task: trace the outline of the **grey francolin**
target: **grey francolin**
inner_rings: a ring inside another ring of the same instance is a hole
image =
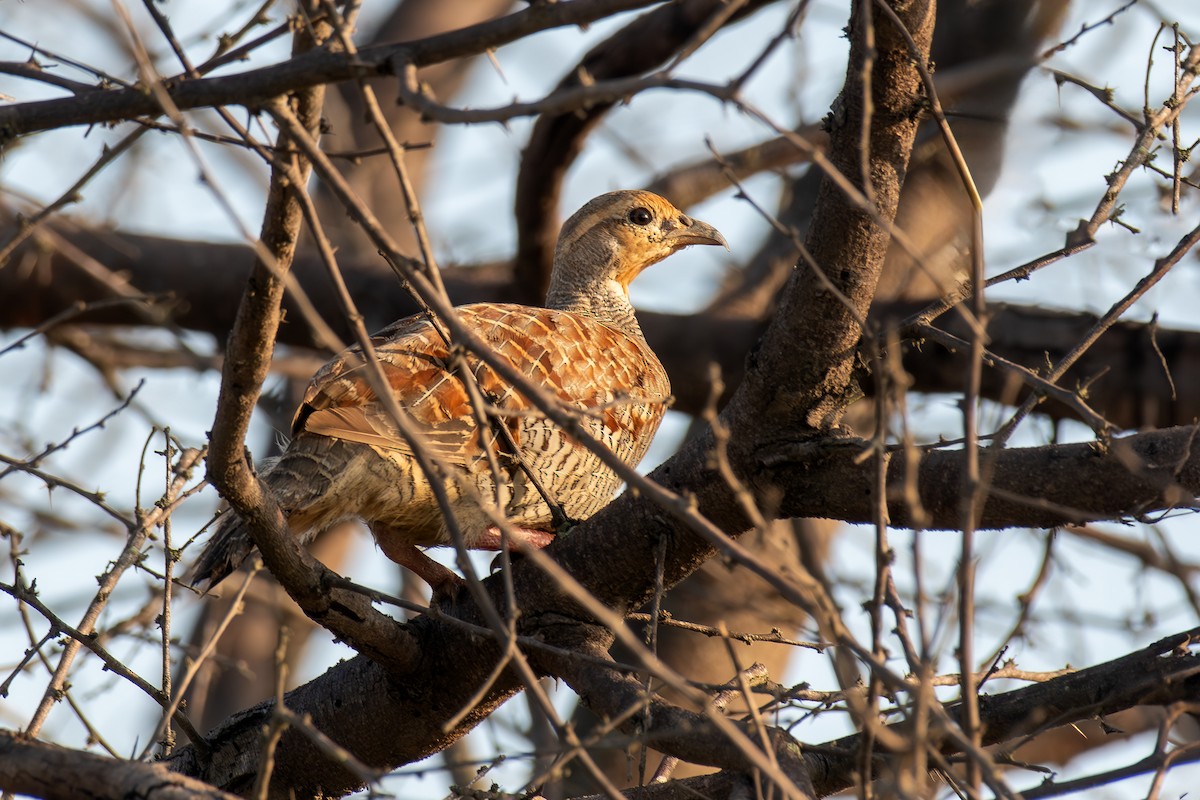
[[[661,422],[670,390],[667,374],[643,337],[628,296],[628,286],[645,268],[692,244],[726,245],[723,236],[711,226],[686,216],[662,197],[643,191],[616,191],[592,199],[565,223],[559,235],[545,308],[484,302],[456,309],[463,324],[530,379],[568,407],[581,410],[584,427],[630,466],[640,462]],[[466,356],[496,432],[481,430],[461,375],[453,368],[448,347],[425,314],[399,320],[374,336],[374,345],[393,394],[422,434],[418,443],[450,472],[442,477],[454,515],[470,549],[499,549],[500,532],[479,502],[493,503],[523,541],[538,548],[551,542],[556,521],[585,519],[608,503],[621,481],[598,457],[539,413],[534,405],[477,358]],[[417,573],[437,591],[460,579],[417,548],[451,544],[447,526],[428,479],[413,458],[413,444],[405,440],[364,377],[361,352],[354,347],[324,366],[313,378],[294,418],[290,445],[261,475],[286,514],[290,531],[306,540],[340,522],[356,518],[366,521],[386,556]],[[241,520],[228,513],[194,568],[193,579],[212,587],[240,565],[254,546]],[[559,507],[553,511],[543,492]]]

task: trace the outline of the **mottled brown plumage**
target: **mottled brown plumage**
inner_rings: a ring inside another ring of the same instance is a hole
[[[581,410],[584,427],[628,464],[636,464],[644,455],[662,419],[670,389],[665,371],[643,338],[627,296],[628,284],[646,267],[691,244],[726,244],[716,229],[687,217],[661,198],[648,192],[624,191],[605,194],[589,202],[562,226],[546,308],[484,303],[457,308],[461,322],[532,381],[567,406]],[[597,456],[545,418],[529,400],[475,356],[465,358],[496,423],[479,426],[464,379],[456,373],[448,347],[428,317],[421,315],[398,321],[372,338],[393,396],[421,433],[418,442],[447,472],[444,482],[453,512],[470,548],[497,549],[499,534],[476,498],[493,503],[530,545],[543,546],[552,540],[556,510],[570,520],[584,520],[609,501],[621,481]],[[346,519],[361,518],[369,524],[383,552],[437,588],[454,576],[416,548],[450,543],[448,528],[431,486],[413,458],[413,446],[404,439],[365,377],[361,350],[352,348],[322,368],[313,378],[293,422],[292,440],[282,456],[264,469],[262,477],[275,493],[293,532],[306,539]],[[231,514],[221,525],[198,562],[193,579],[213,585],[233,571],[253,547],[240,520]],[[539,484],[559,508],[553,510],[538,488]]]

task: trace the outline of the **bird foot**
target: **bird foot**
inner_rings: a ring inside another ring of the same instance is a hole
[[[533,549],[542,549],[554,541],[557,537],[554,532],[523,528],[510,528],[507,540],[510,560],[518,560],[522,557],[521,548],[522,543]],[[474,545],[479,549],[484,549],[500,551],[503,545],[499,528],[493,526],[488,528],[482,544],[478,542]],[[494,573],[500,569],[505,557],[503,553],[494,558],[490,565],[490,572]]]
[[[507,543],[509,552],[519,552],[522,544],[533,549],[541,549],[547,546],[555,540],[556,536],[555,532],[517,527],[512,527],[508,530]],[[472,544],[473,549],[490,550],[498,551],[504,546],[500,530],[497,526],[490,526],[484,534],[476,539]]]
[[[560,536],[566,535],[573,529],[579,525],[583,520],[562,515],[557,517],[552,523],[556,534]]]
[[[452,598],[466,582],[461,576],[431,558],[417,546],[403,541],[401,537],[388,536],[388,529],[373,528],[377,542],[384,553],[389,559],[414,573],[431,587],[433,604],[443,599]],[[493,526],[471,541],[471,549],[499,551],[506,540],[509,551],[519,555],[522,545],[536,549],[544,548],[556,539],[555,533],[549,531],[521,528],[511,528],[506,539],[502,539],[499,528]]]

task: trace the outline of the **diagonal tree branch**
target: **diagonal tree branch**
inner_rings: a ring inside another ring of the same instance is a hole
[[[861,195],[853,198],[827,174],[823,178],[806,245],[812,259],[805,259],[784,288],[778,309],[763,339],[754,365],[728,409],[732,434],[738,439],[742,421],[752,424],[768,417],[787,428],[826,430],[836,425],[853,391],[850,386],[858,344],[891,239],[876,220],[889,224],[895,217],[917,127],[921,81],[901,33],[881,19],[875,27],[876,50],[868,55],[859,28],[866,23],[857,17],[860,7],[855,3],[851,21],[851,52],[844,89],[833,105],[837,112],[831,119],[828,161]],[[934,3],[898,2],[896,10],[927,59],[934,21]],[[870,85],[863,85],[862,65],[867,56],[874,59]],[[863,175],[861,145],[868,146],[869,172]],[[869,123],[869,142],[861,142],[859,132]],[[869,96],[873,112],[867,118],[865,105]]]
[[[387,664],[405,665],[418,655],[393,619],[376,611],[364,597],[322,585],[322,572],[288,533],[284,517],[269,492],[264,492],[245,453],[245,436],[263,382],[270,369],[275,338],[282,319],[281,304],[285,288],[285,276],[292,263],[303,218],[300,205],[290,188],[294,181],[302,185],[312,166],[299,156],[277,156],[282,160],[273,164],[259,250],[229,338],[216,414],[211,431],[208,461],[208,479],[247,522],[259,548],[280,577],[291,578],[297,600],[315,621],[335,632],[352,638],[360,648]],[[298,116],[311,132],[319,128],[324,86],[301,91],[295,98]],[[306,31],[311,29],[315,36],[328,36],[332,28],[323,23],[297,33],[297,49],[314,47]],[[286,144],[287,135],[280,133],[281,144]]]
[[[425,66],[468,55],[476,55],[535,32],[571,25],[584,25],[618,12],[651,4],[654,0],[575,0],[559,3],[535,3],[526,9],[495,20],[411,42],[365,47],[353,58],[335,50],[319,49],[278,64],[227,76],[173,82],[169,89],[170,98],[180,111],[212,106],[240,104],[252,107],[279,95],[352,79],[394,74],[394,64],[402,62]],[[71,126],[126,121],[160,114],[160,105],[147,93],[137,88],[94,92],[67,98],[13,104],[0,107],[0,143],[22,135]]]

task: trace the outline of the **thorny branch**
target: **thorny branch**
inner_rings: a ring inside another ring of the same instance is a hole
[[[251,70],[241,74],[176,82],[169,94],[172,103],[181,111],[234,103],[253,106],[280,95],[356,78],[395,74],[396,63],[411,63],[421,66],[479,53],[542,30],[569,25],[583,25],[621,11],[648,5],[654,0],[575,0],[569,3],[539,3],[500,19],[413,42],[364,48],[354,57],[333,50],[319,49],[276,65]],[[126,88],[62,99],[25,102],[0,107],[0,140],[9,140],[22,135],[70,126],[131,120],[161,112],[157,100],[136,88]]]

